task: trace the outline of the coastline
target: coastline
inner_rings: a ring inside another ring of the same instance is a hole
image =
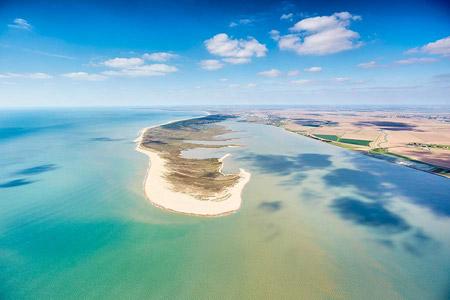
[[[314,136],[310,134],[303,134],[293,131],[287,129],[281,126],[280,127],[289,132],[307,137],[325,143],[350,151],[360,153],[369,157],[381,160],[397,165],[410,168],[419,171],[439,176],[446,178],[450,178],[450,170],[445,167],[436,165],[422,161],[416,160],[405,156],[401,156],[397,154],[388,152],[384,153],[380,153],[374,152],[374,149],[360,149],[353,147],[346,147],[341,144],[335,142],[320,138]]]
[[[225,216],[237,211],[241,206],[242,200],[241,195],[245,186],[250,180],[251,174],[243,169],[240,169],[239,180],[235,185],[229,188],[222,193],[215,195],[212,199],[204,200],[200,200],[188,194],[177,192],[172,190],[168,181],[164,178],[164,174],[167,172],[166,161],[156,152],[143,147],[141,143],[146,130],[182,120],[173,120],[165,123],[141,129],[139,136],[135,141],[137,143],[136,150],[148,156],[149,162],[147,173],[143,182],[145,195],[153,206],[173,212],[196,216],[211,217]],[[223,164],[223,160],[231,154],[226,154],[219,160],[221,163],[220,172],[222,172]],[[229,194],[227,199],[219,201],[215,199],[221,199]]]

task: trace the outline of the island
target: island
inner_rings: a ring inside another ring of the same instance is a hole
[[[153,205],[171,211],[185,214],[201,216],[222,216],[235,212],[240,208],[242,200],[241,195],[243,189],[250,179],[251,174],[243,169],[237,174],[226,174],[222,171],[224,160],[229,154],[227,154],[221,158],[187,158],[182,155],[184,151],[202,148],[222,148],[236,145],[216,143],[229,141],[219,136],[233,132],[220,123],[235,116],[219,114],[212,114],[206,116],[184,120],[176,121],[157,126],[143,129],[137,141],[137,150],[147,155],[150,159],[149,167],[144,184],[144,190],[147,197]]]

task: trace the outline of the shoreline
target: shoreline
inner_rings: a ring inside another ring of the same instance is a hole
[[[164,174],[167,172],[166,161],[156,152],[143,147],[141,143],[144,135],[149,129],[172,123],[183,120],[195,119],[193,117],[188,119],[174,120],[161,124],[148,127],[141,129],[138,137],[135,141],[137,145],[135,150],[148,156],[149,162],[146,175],[143,183],[145,196],[155,207],[177,213],[195,216],[212,217],[224,216],[235,212],[240,209],[242,201],[242,192],[245,186],[250,180],[251,174],[243,169],[240,169],[239,180],[235,185],[227,189],[222,193],[215,195],[212,199],[204,200],[200,200],[188,194],[174,191],[170,188],[170,183],[164,178]],[[223,168],[223,160],[231,154],[226,154],[219,160],[222,164],[219,171],[221,172]],[[219,199],[229,194],[227,199],[220,201],[216,201],[213,199]]]
[[[362,154],[366,156],[400,166],[407,167],[419,171],[439,176],[446,178],[450,178],[449,169],[445,167],[436,165],[422,161],[416,160],[405,156],[401,156],[397,154],[388,152],[384,153],[377,153],[372,150],[374,149],[360,149],[345,147],[331,141],[324,139],[308,134],[302,134],[292,131],[285,129],[287,128],[280,127],[289,132],[307,137],[325,143],[350,151]],[[427,166],[430,168],[429,170],[419,167],[420,165]]]

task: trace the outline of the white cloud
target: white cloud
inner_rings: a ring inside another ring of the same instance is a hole
[[[357,65],[358,67],[367,69],[376,67],[378,66],[376,62],[377,61],[368,61],[370,62],[361,63]]]
[[[314,73],[323,71],[322,70],[322,68],[320,67],[315,67],[317,66],[313,67],[312,67],[304,69],[304,71],[308,72],[312,72]]]
[[[104,65],[108,67],[121,69],[130,68],[136,67],[144,64],[144,60],[140,58],[135,57],[133,58],[116,58],[107,60],[103,62],[103,66]]]
[[[276,36],[275,32],[271,34],[272,38],[277,39],[280,50],[288,50],[293,51],[300,55],[323,55],[336,53],[356,48],[360,46],[359,37],[358,33],[349,29],[351,21],[360,20],[360,16],[354,16],[347,12],[341,12],[328,16],[322,16],[303,19],[289,29],[293,33],[282,36]]]
[[[212,59],[208,59],[210,60],[202,60],[200,63],[201,68],[209,71],[221,69],[223,67],[223,63],[222,63],[218,60]]]
[[[253,23],[253,20],[248,18],[243,18],[245,19],[242,19],[235,21],[230,22],[229,27],[235,27],[239,25],[247,25]]]
[[[421,47],[411,49],[406,52],[407,54],[418,53],[434,54],[437,55],[450,56],[450,36],[449,36],[442,39],[440,39],[434,42],[429,43]]]
[[[46,73],[39,72],[35,73],[0,73],[0,78],[14,78],[33,79],[49,79],[54,77]]]
[[[36,79],[49,79],[53,77],[53,76],[50,75],[46,73],[42,73],[38,72],[39,73],[31,73],[25,74],[25,78]]]
[[[227,82],[228,80],[228,78],[222,78],[218,80],[222,82]]]
[[[300,71],[298,70],[292,70],[288,72],[287,75],[290,76],[296,76],[300,74]]]
[[[177,72],[178,70],[176,67],[165,64],[151,64],[149,65],[140,65],[132,67],[119,70],[114,70],[106,71],[102,72],[103,75],[110,76],[138,77],[159,76],[163,76],[170,73]]]
[[[270,31],[269,34],[272,39],[276,41],[278,41],[280,38],[280,32],[278,30],[274,30],[274,29]]]
[[[294,80],[290,82],[296,85],[305,85],[311,83],[311,80],[307,79],[302,79],[298,80]]]
[[[248,83],[247,86],[249,88],[253,88],[257,86],[257,84],[253,83]]]
[[[280,20],[292,20],[294,15],[292,14],[294,13],[286,13],[288,14],[283,14],[281,15]]]
[[[204,42],[206,49],[212,54],[223,58],[223,61],[234,64],[239,64],[246,63],[250,62],[252,57],[262,57],[266,55],[267,49],[265,45],[260,43],[255,39],[251,37],[247,39],[231,39],[228,35],[224,33],[220,33],[209,39]]]
[[[280,71],[276,69],[271,69],[269,70],[263,71],[258,73],[258,75],[266,77],[273,78],[277,77],[281,75],[281,71]]]
[[[27,20],[20,18],[15,18],[12,24],[8,24],[8,27],[17,29],[21,29],[30,31],[32,28],[31,24],[29,24]]]
[[[249,58],[223,58],[225,59],[221,59],[225,62],[227,62],[233,64],[245,64],[250,62],[252,60]]]
[[[102,72],[102,75],[109,76],[137,77],[158,76],[163,76],[170,73],[176,72],[179,70],[174,66],[161,63],[153,64],[145,64],[144,59],[137,57],[125,58],[121,58],[117,57],[119,58],[110,59],[103,62],[102,65],[103,65],[113,69]],[[168,55],[159,55],[162,53],[158,53],[158,55],[150,58],[155,59],[168,59]]]
[[[151,61],[160,62],[165,62],[177,57],[178,57],[178,55],[168,52],[155,52],[153,53],[147,53],[143,55],[143,59]]]
[[[395,63],[404,65],[420,63],[430,63],[438,61],[438,59],[430,57],[424,57],[416,58],[418,57],[415,57],[406,59],[398,60]]]
[[[64,77],[76,80],[95,81],[100,81],[106,79],[107,77],[103,75],[99,74],[92,74],[84,72],[71,72],[73,73],[68,73],[61,75]]]
[[[334,80],[337,82],[346,82],[350,81],[350,78],[346,77],[336,77]]]

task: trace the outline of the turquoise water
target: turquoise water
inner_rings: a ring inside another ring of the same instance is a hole
[[[223,218],[199,218],[168,213],[152,206],[144,197],[142,186],[148,162],[145,156],[135,151],[133,141],[141,128],[175,119],[193,117],[201,112],[130,109],[0,111],[0,299],[150,298],[155,299],[299,299],[448,299],[450,287],[450,180],[368,157],[268,126],[230,122],[226,123],[239,132],[231,134],[242,147],[203,152],[215,156],[231,151],[232,156],[226,160],[225,171],[232,171],[244,166],[253,175],[243,194],[243,206],[238,213]]]

